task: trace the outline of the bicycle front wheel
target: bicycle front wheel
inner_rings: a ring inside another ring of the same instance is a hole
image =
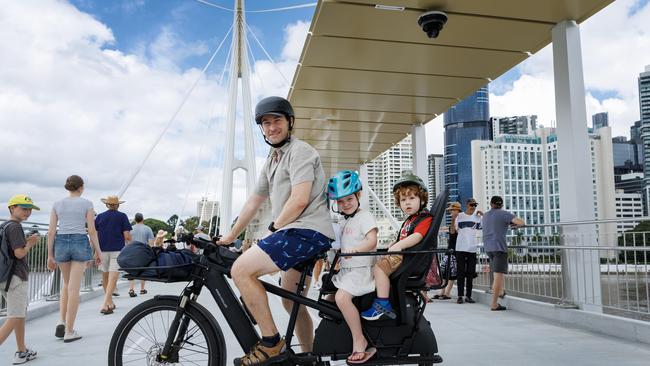
[[[160,357],[170,330],[173,319],[176,315],[179,302],[179,297],[169,298],[155,298],[144,302],[130,311],[117,326],[110,343],[108,359],[109,366],[137,365],[164,365],[225,366],[225,342],[220,328],[213,329],[212,322],[199,310],[200,304],[190,303],[180,323],[186,322],[185,333],[172,336],[180,341],[172,347],[169,358],[164,359]]]

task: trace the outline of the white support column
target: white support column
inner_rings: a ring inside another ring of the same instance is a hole
[[[359,165],[359,176],[362,183],[361,209],[368,211],[370,210],[370,206],[369,202],[371,198],[369,191],[370,187],[368,183],[368,170],[366,164]]]
[[[594,197],[591,168],[590,145],[587,133],[587,122],[579,27],[574,21],[568,20],[557,24],[552,30],[554,76],[558,147],[559,193],[560,194],[561,222],[594,220]],[[565,299],[590,311],[602,312],[599,255],[597,251],[571,250],[564,250],[563,263],[564,295]],[[571,225],[562,227],[562,237],[565,246],[595,246],[597,238],[595,225]]]
[[[228,93],[228,110],[226,116],[227,126],[225,140],[225,155],[222,185],[222,193],[220,207],[220,233],[224,235],[230,231],[232,211],[233,179],[233,171],[240,168],[244,169],[247,174],[246,186],[248,195],[252,194],[256,183],[255,151],[252,130],[253,117],[252,110],[246,40],[244,29],[244,0],[236,0],[233,22],[233,34],[230,58],[231,58]],[[242,101],[243,107],[245,155],[243,160],[234,159],[234,150],[236,114],[239,83],[240,78],[242,86]]]
[[[240,48],[239,52],[241,63],[240,68],[240,72],[242,91],[242,101],[244,124],[245,150],[244,166],[247,173],[247,197],[253,193],[257,181],[256,176],[255,151],[253,135],[252,131],[254,122],[253,113],[253,108],[251,98],[250,83],[247,37],[243,36],[245,33],[244,27],[245,19],[245,14],[242,10],[241,16],[240,31]],[[243,10],[243,0],[241,0],[242,5]]]
[[[413,171],[417,175],[428,185],[428,165],[426,147],[426,139],[425,128],[423,124],[411,126],[412,149]]]

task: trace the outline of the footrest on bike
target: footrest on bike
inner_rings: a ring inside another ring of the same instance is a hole
[[[298,354],[291,354],[286,361],[281,364],[286,365],[299,365],[308,366],[306,365],[313,366],[329,366],[329,361],[322,361],[320,357],[310,353],[300,353]]]
[[[369,365],[390,365],[413,364],[429,364],[442,363],[443,360],[441,356],[437,355],[427,355],[425,356],[413,356],[391,357],[376,357],[369,360],[363,364],[364,366]]]

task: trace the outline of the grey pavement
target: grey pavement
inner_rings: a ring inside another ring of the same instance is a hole
[[[606,365],[645,366],[650,365],[650,347],[644,344],[621,340],[583,330],[563,327],[544,320],[512,311],[490,312],[486,305],[478,304],[458,304],[449,300],[433,302],[427,306],[426,317],[430,320],[438,340],[440,353],[446,365],[541,365],[545,366],[554,365],[591,366]],[[67,366],[80,365],[105,365],[110,338],[119,320],[134,306],[156,294],[180,294],[184,284],[148,283],[148,295],[129,298],[124,289],[122,295],[115,300],[117,308],[114,314],[105,316],[100,314],[101,296],[81,303],[76,328],[84,338],[74,343],[65,344],[53,336],[58,313],[53,313],[28,321],[26,329],[27,344],[38,351],[39,356],[27,365]],[[229,361],[241,355],[241,350],[208,292],[204,291],[198,301],[210,310],[222,327],[226,340]],[[270,303],[280,329],[286,327],[288,317],[282,308],[279,299],[271,295]],[[10,365],[15,349],[13,335],[0,348],[0,365]],[[312,317],[317,320],[317,316],[312,312]],[[337,360],[338,365],[345,363]]]

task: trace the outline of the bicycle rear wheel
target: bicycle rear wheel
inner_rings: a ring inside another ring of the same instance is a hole
[[[170,353],[170,358],[162,360],[160,356],[169,333],[170,326],[176,314],[179,301],[179,297],[167,297],[148,300],[137,306],[128,313],[117,326],[110,343],[108,359],[109,366],[137,365],[166,365],[219,366],[225,365],[226,354],[225,343],[221,329],[210,319],[206,318],[207,311],[198,304],[194,303],[188,304],[183,318],[187,323],[187,329],[183,334],[174,338],[182,340]]]

